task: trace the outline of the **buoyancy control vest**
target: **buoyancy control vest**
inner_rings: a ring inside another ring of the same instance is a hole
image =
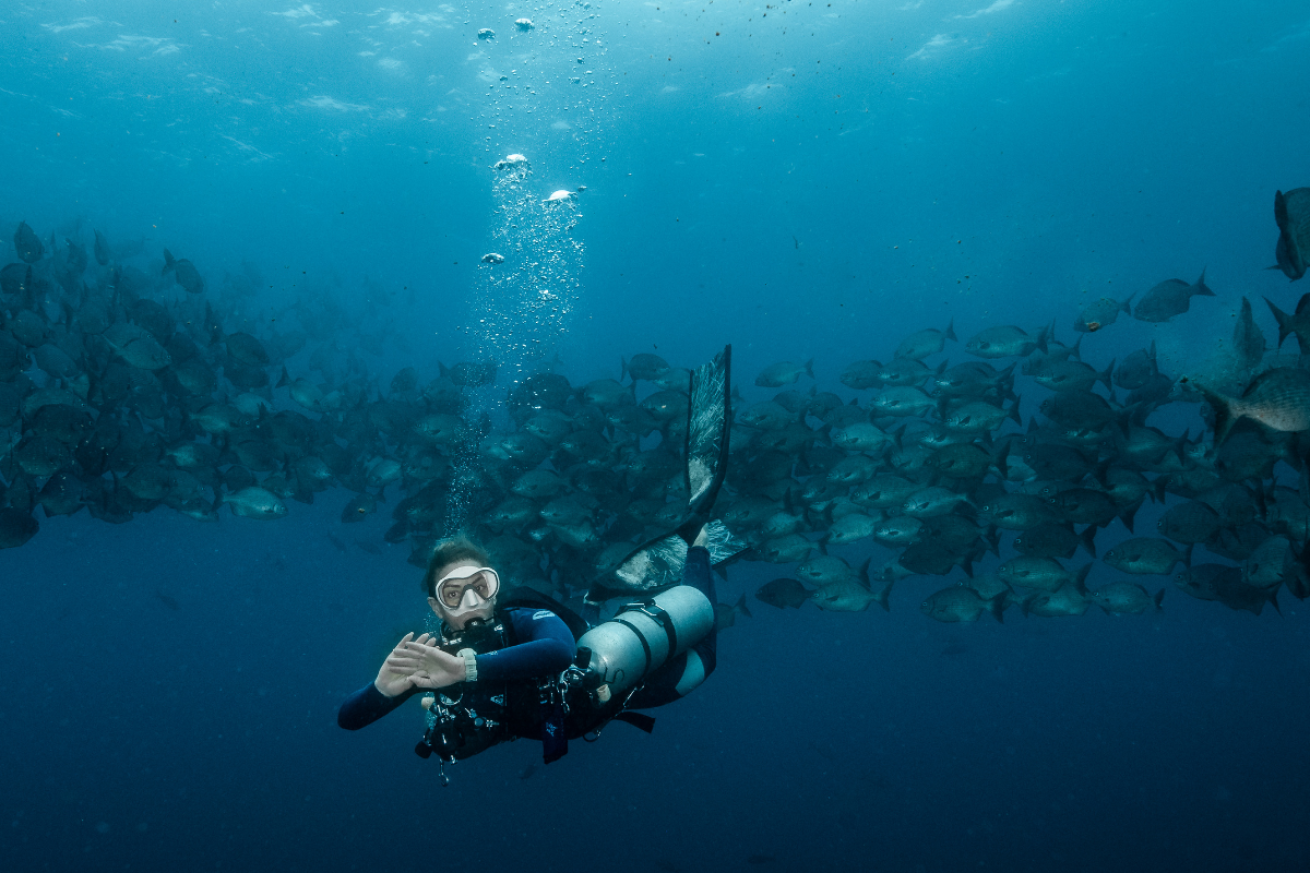
[[[469,647],[481,655],[516,643],[509,610],[521,606],[549,608],[563,619],[579,640],[575,663],[560,674],[498,684],[462,683],[430,693],[423,698],[429,728],[415,750],[423,758],[435,755],[442,764],[465,759],[503,741],[529,737],[541,739],[546,764],[566,755],[568,739],[596,739],[602,726],[618,718],[649,731],[654,719],[624,710],[627,702],[653,672],[700,641],[714,627],[714,610],[708,598],[696,588],[680,585],[627,604],[612,618],[578,635],[585,625],[559,603],[517,600],[496,612],[490,622],[473,622],[461,633],[442,636],[441,648],[452,653]]]
[[[427,714],[428,727],[422,740],[414,749],[424,759],[435,754],[444,764],[470,757],[498,743],[532,733],[540,702],[539,680],[532,679],[500,683],[466,682],[433,691],[423,697],[422,702]],[[442,634],[439,647],[452,654],[467,649],[484,654],[515,644],[512,618],[507,608],[497,610],[490,621],[473,621],[461,632]]]

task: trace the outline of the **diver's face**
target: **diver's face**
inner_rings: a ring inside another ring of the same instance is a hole
[[[436,596],[427,598],[433,612],[454,631],[463,630],[469,621],[476,619],[489,620],[492,616],[499,587],[499,578],[494,578],[494,570],[490,574],[473,572],[483,567],[478,562],[466,560],[452,563],[439,569],[437,573]]]

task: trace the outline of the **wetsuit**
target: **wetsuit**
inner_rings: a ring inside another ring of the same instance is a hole
[[[528,689],[536,679],[559,674],[570,666],[576,653],[576,642],[567,625],[551,611],[543,609],[507,608],[500,619],[512,625],[513,645],[476,655],[477,687],[484,695],[506,687],[512,696],[528,701]],[[716,632],[712,627],[707,636],[682,654],[652,672],[627,703],[627,708],[649,708],[664,705],[690,692],[714,671],[716,664]],[[412,688],[392,698],[383,694],[371,682],[347,698],[338,712],[338,724],[346,730],[358,730],[391,712],[416,693],[428,693],[428,689]],[[699,590],[714,604],[716,600],[708,550],[695,546],[688,551],[682,582]],[[540,738],[540,725],[535,708],[507,705],[511,735]]]

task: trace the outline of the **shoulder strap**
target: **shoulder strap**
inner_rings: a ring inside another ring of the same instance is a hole
[[[576,642],[589,628],[581,616],[554,598],[530,588],[522,587],[515,590],[515,595],[499,606],[502,611],[516,608],[535,609],[546,609],[554,613],[567,625]]]

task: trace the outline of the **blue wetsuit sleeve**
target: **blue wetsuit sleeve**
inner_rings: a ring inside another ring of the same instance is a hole
[[[567,625],[550,610],[515,609],[509,611],[518,643],[496,651],[478,655],[476,659],[478,682],[494,682],[511,681],[549,675],[563,671],[572,663],[576,653],[576,642]]]
[[[394,697],[383,695],[371,681],[368,685],[351,695],[341,706],[338,713],[338,725],[347,730],[357,730],[381,718],[400,706],[403,702],[416,693],[415,688]]]

